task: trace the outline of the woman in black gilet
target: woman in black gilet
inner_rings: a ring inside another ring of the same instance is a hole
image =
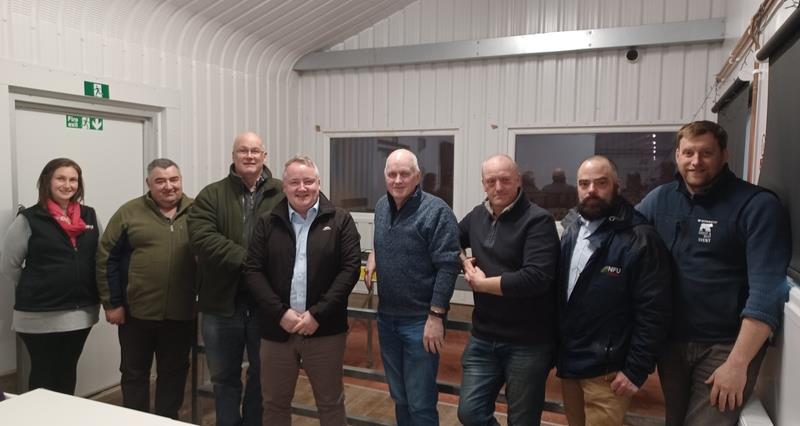
[[[77,363],[91,328],[98,320],[99,302],[95,281],[95,254],[100,233],[94,209],[80,204],[83,199],[84,190],[81,168],[73,160],[58,158],[47,163],[38,179],[38,203],[18,215],[7,232],[0,262],[0,270],[16,288],[12,326],[24,343],[30,356],[31,364],[29,389],[43,388],[68,394],[75,392]]]

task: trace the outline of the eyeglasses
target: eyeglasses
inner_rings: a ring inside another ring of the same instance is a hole
[[[250,155],[255,156],[260,156],[266,152],[259,148],[250,149],[242,148],[235,150],[236,155],[237,155],[241,157],[246,157]]]

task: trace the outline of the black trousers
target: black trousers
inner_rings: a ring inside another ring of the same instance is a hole
[[[121,383],[124,407],[149,413],[150,399],[150,375],[154,354],[156,362],[155,414],[176,419],[183,402],[185,386],[190,363],[189,356],[194,328],[194,321],[156,320],[141,320],[127,316],[125,324],[119,326],[118,332],[121,349],[121,361],[120,370],[122,374]]]
[[[25,345],[29,354],[31,363],[31,369],[29,377],[29,389],[45,388],[49,390],[67,394],[74,394],[76,385],[76,371],[78,362],[91,328],[72,331],[39,334],[25,333],[18,333]]]

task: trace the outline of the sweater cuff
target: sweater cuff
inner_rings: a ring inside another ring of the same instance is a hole
[[[641,388],[645,382],[649,374],[638,373],[633,371],[627,367],[622,370],[622,372],[633,384],[639,388]]]
[[[750,295],[740,317],[749,317],[769,325],[773,332],[780,327],[782,321],[784,305],[788,299],[789,291],[789,284],[784,280],[778,285],[772,286],[765,291],[764,287],[758,288],[751,285]]]

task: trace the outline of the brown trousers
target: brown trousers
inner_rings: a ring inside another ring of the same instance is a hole
[[[616,375],[616,371],[602,376],[586,379],[562,379],[562,391],[567,419],[570,426],[621,426],[631,401],[631,397],[622,397],[615,395],[610,386]]]
[[[291,404],[294,394],[300,367],[304,369],[311,385],[319,415],[320,425],[325,426],[340,426],[346,424],[342,368],[347,333],[342,333],[337,335],[321,337],[306,337],[294,334],[287,342],[276,342],[262,339],[260,352],[261,356],[261,378],[263,401],[263,424],[273,426],[291,426]]]

